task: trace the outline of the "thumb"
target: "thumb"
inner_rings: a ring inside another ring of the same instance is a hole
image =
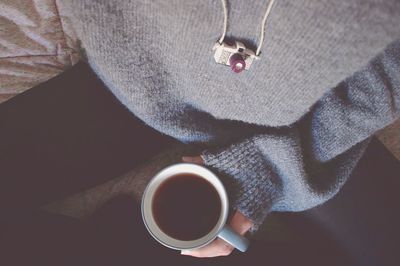
[[[200,165],[204,165],[204,161],[202,157],[200,156],[183,156],[182,159],[183,162],[190,163],[198,164]]]

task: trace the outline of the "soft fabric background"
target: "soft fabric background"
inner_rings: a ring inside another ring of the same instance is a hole
[[[64,8],[61,8],[61,1],[55,0],[0,0],[0,102],[4,101],[15,95],[24,91],[58,74],[75,63],[79,60],[77,39],[70,25],[68,14],[63,13]]]
[[[0,0],[0,103],[30,88],[55,76],[74,64],[80,59],[79,43],[71,26],[70,16],[63,6],[61,0]],[[103,202],[116,195],[123,193],[133,193],[139,197],[148,179],[152,174],[163,166],[176,161],[185,151],[179,146],[177,149],[166,154],[161,155],[142,167],[96,188],[81,193],[63,201],[46,207],[51,210],[78,217],[84,217],[88,215]],[[378,134],[379,138],[400,161],[400,120]]]

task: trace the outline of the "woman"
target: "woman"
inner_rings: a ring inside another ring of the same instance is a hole
[[[255,231],[271,211],[302,211],[323,203],[335,195],[344,184],[366,147],[370,136],[400,116],[400,28],[400,4],[397,0],[377,1],[289,1],[285,0],[248,2],[235,0],[225,1],[124,1],[63,0],[74,16],[74,25],[91,66],[115,96],[137,117],[156,130],[182,142],[204,146],[203,153],[183,158],[184,161],[204,164],[218,172],[224,179],[236,211],[230,222],[233,228],[243,235],[250,230]],[[220,239],[207,246],[184,254],[197,257],[209,257],[229,255],[233,249]],[[223,53],[234,60],[223,60]]]
[[[150,126],[183,142],[204,144],[209,147],[199,156],[184,158],[185,161],[202,163],[225,175],[231,185],[230,192],[237,212],[231,222],[239,232],[244,233],[259,226],[271,211],[301,211],[321,204],[335,195],[343,185],[362,154],[372,134],[395,120],[400,115],[400,42],[395,40],[400,37],[400,5],[398,1],[297,1],[238,1],[72,1],[67,1],[75,17],[75,25],[91,65],[99,76],[126,107]],[[253,61],[251,67],[238,74],[215,61],[212,48],[215,42],[223,43],[228,41],[234,42],[240,40],[260,58]],[[184,254],[202,257],[226,255],[233,249],[218,240],[207,247]],[[259,31],[265,34],[265,42],[256,37]]]

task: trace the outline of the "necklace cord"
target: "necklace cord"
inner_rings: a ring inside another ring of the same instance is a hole
[[[223,9],[224,20],[223,23],[223,32],[218,42],[219,42],[221,45],[225,37],[227,30],[228,11],[227,4],[227,0],[221,0],[222,5]]]
[[[266,24],[267,19],[271,11],[274,4],[275,0],[270,0],[267,7],[266,11],[263,17],[261,25],[261,29],[259,39],[259,43],[257,47],[256,53],[257,57],[260,53],[265,38]],[[228,19],[228,15],[227,0],[221,0],[221,2],[223,9],[224,20],[223,25],[223,32],[218,42],[219,42],[221,45],[224,40],[226,35],[227,29]]]

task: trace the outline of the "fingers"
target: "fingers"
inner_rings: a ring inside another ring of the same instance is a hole
[[[188,163],[192,163],[202,165],[204,165],[204,162],[202,157],[200,156],[183,156],[182,159],[182,161]]]
[[[230,220],[230,225],[234,231],[238,232],[240,235],[244,235],[253,227],[254,223],[240,212],[238,211],[236,211],[233,215],[231,221]]]
[[[223,256],[229,256],[234,249],[234,247],[230,245],[222,239],[218,238],[209,244],[203,247],[194,250],[186,251],[181,252],[182,255],[187,255],[200,258],[205,258]],[[249,231],[254,223],[241,213],[237,210],[232,217],[231,222],[230,220],[230,225],[232,229],[241,235],[245,235]]]
[[[203,247],[193,250],[182,251],[181,254],[200,258],[205,258],[223,256],[227,256],[232,253],[235,248],[223,240],[218,238],[209,244]],[[237,210],[232,217],[230,224],[233,230],[242,235],[249,231],[253,225],[252,221],[239,212]],[[183,156],[182,159],[183,162],[204,165],[204,159],[200,156]]]
[[[218,238],[206,246],[194,250],[186,251],[182,251],[181,254],[183,255],[187,255],[200,258],[205,258],[223,256],[228,256],[234,249],[233,247],[221,239]]]

